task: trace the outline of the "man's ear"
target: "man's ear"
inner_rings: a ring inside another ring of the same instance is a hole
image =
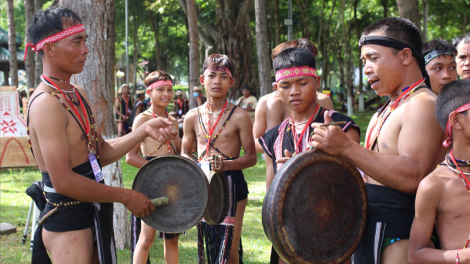
[[[460,114],[454,111],[449,115],[449,121],[452,128],[459,129],[459,130],[463,128],[463,126],[460,120],[459,119]]]
[[[204,85],[204,80],[205,76],[203,75],[201,75],[199,79],[200,80],[200,84],[203,85]]]
[[[54,44],[48,43],[47,42],[43,45],[43,49],[42,50],[45,57],[53,57],[54,55],[55,46],[54,48],[53,45]]]
[[[230,79],[230,83],[229,87],[233,87],[234,83],[235,83],[235,79],[233,78]]]
[[[409,65],[411,62],[412,56],[413,58],[412,51],[408,48],[406,48],[401,51],[401,57],[403,65]]]
[[[316,76],[318,77],[314,77],[315,84],[316,86],[316,90],[320,90],[321,84],[320,79],[321,81],[320,77]]]

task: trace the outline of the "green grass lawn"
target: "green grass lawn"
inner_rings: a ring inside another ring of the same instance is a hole
[[[25,190],[36,180],[40,180],[41,176],[38,170],[28,169],[20,169],[18,170],[4,170],[0,172],[0,221],[12,224],[17,227],[17,233],[0,237],[0,263],[31,263],[31,253],[29,249],[30,235],[25,245],[21,243],[31,199],[26,195]],[[270,254],[270,243],[264,233],[261,218],[262,201],[265,194],[265,163],[260,159],[262,155],[258,154],[258,162],[254,167],[244,170],[245,177],[250,191],[248,204],[245,213],[242,237],[244,252],[244,263],[268,263]],[[197,234],[195,228],[189,229],[187,235],[180,237],[180,263],[197,263]],[[368,122],[375,111],[360,112],[351,117],[361,128],[361,140],[363,144]],[[124,186],[129,189],[138,170],[125,163],[123,158],[121,161]],[[164,263],[163,256],[163,240],[156,238],[150,253],[152,263]],[[130,249],[118,250],[118,263],[130,263]]]

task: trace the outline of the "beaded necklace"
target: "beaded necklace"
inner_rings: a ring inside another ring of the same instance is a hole
[[[212,129],[210,125],[210,120],[209,111],[207,106],[206,104],[207,119],[208,131],[205,130],[202,125],[203,125],[204,120],[203,122],[202,114],[198,116],[200,117],[198,121],[201,131],[202,132],[206,142],[207,142],[206,149],[203,154],[199,157],[198,162],[199,162],[207,155],[209,155],[209,149],[211,145],[211,141],[215,141],[220,134],[220,133],[228,122],[228,120],[225,120],[225,121],[220,127],[214,139],[212,139],[213,132],[214,132],[216,127],[220,120],[225,114],[225,112],[228,106],[228,102],[229,101],[225,100],[225,104],[222,110],[221,111],[222,115],[219,115],[216,121],[212,127]],[[199,108],[197,108],[198,110],[198,114],[199,112]]]
[[[212,103],[208,101],[206,103],[210,104],[208,105],[216,106],[224,104],[226,100],[224,101],[222,101],[218,103]]]
[[[372,149],[379,137],[382,128],[385,122],[391,114],[400,104],[402,102],[406,99],[418,89],[422,87],[416,87],[425,80],[421,78],[421,80],[409,86],[402,89],[401,93],[397,100],[391,106],[388,102],[387,109],[383,110],[377,118],[373,126],[372,126],[366,141],[366,148]],[[373,133],[376,127],[379,122],[380,124],[371,140],[372,133]]]
[[[47,75],[44,76],[48,76],[46,77],[50,78],[54,80],[62,82],[67,84],[71,84],[70,83],[69,81],[61,80],[57,78]]]
[[[167,146],[168,154],[171,154],[170,145],[176,155],[176,151],[171,143],[171,140],[168,140],[167,142]],[[152,153],[146,156],[152,156],[153,154],[157,153],[158,150],[160,150],[163,144],[161,143],[159,147]],[[146,111],[148,111],[155,117],[153,118],[158,118],[158,116],[154,114],[154,113],[149,110]],[[170,120],[169,115],[166,111],[165,114],[167,117],[169,121],[169,118]]]
[[[80,103],[75,101],[74,99],[67,95],[70,93],[75,93],[76,89],[70,83],[70,87],[73,89],[71,91],[63,90],[62,91],[70,102],[71,100],[75,105],[79,106]],[[48,77],[44,75],[41,76],[41,81],[45,83],[48,86],[55,90],[56,90],[57,93],[59,93],[59,90],[54,86],[52,81],[48,81],[43,77]]]
[[[289,122],[289,129],[292,130],[292,133],[294,141],[295,150],[294,155],[295,155],[301,152],[299,152],[301,143],[303,140],[305,132],[309,129],[310,125],[316,118],[318,114],[320,109],[320,105],[318,104],[317,104],[316,110],[308,120],[299,137],[296,132],[295,126],[306,122],[303,122],[298,124],[294,124],[294,120],[292,114],[291,117],[292,122],[293,123]]]
[[[458,170],[457,173],[462,181],[468,192],[470,193],[470,183],[466,176],[465,177],[466,173],[463,173],[463,172],[458,165],[454,156],[451,150],[448,156],[446,156],[446,163],[448,161],[448,157],[450,157],[450,158]],[[464,247],[464,249],[467,247],[470,241],[470,235]],[[455,169],[448,165],[448,168],[455,172]],[[458,251],[457,253],[457,261],[458,259]],[[458,261],[457,263],[459,263]]]

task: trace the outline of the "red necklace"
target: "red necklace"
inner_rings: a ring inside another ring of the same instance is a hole
[[[171,143],[169,139],[167,142],[167,146],[168,154],[171,154],[170,145]],[[162,143],[159,148],[152,153],[147,156],[150,156],[156,153],[162,146]],[[154,118],[158,118],[158,116],[157,116],[152,112],[151,112],[154,117]],[[166,111],[165,113],[166,115],[169,120],[169,115]]]
[[[210,117],[209,113],[207,113],[207,121],[208,131],[207,135],[203,135],[206,139],[207,144],[206,147],[206,155],[209,155],[209,150],[213,132],[214,132],[215,128],[220,120],[222,116],[222,113],[224,113],[228,105],[228,100],[226,100],[223,108],[219,114],[219,115],[213,127],[210,126]],[[199,161],[201,161],[204,156],[200,158]],[[208,109],[206,107],[206,111],[208,112]],[[224,126],[221,126],[221,130],[223,127]],[[220,134],[220,129],[219,132]]]
[[[388,111],[388,109],[383,111],[382,112],[377,118],[373,126],[372,126],[366,141],[366,148],[371,149],[379,137],[382,128],[385,122],[391,114],[400,104],[403,101],[409,96],[417,89],[417,85],[423,82],[424,80],[425,79],[421,79],[421,80],[403,89],[402,90],[399,97],[394,103],[393,105],[389,105],[387,106],[391,109]],[[373,140],[371,140],[372,133],[373,133],[379,121],[380,121],[380,124],[373,138]],[[384,114],[387,112],[387,115]]]
[[[303,137],[305,133],[309,127],[311,123],[315,120],[318,114],[320,109],[320,105],[318,103],[315,111],[311,117],[310,117],[302,131],[299,138],[297,135],[294,122],[293,116],[291,115],[292,124],[289,124],[290,129],[291,128],[293,136],[295,149],[294,155],[299,153],[301,143],[303,139]]]

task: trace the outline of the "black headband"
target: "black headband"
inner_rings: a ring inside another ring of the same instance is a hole
[[[401,41],[391,38],[379,36],[363,36],[359,41],[359,47],[369,44],[382,45],[380,46],[390,47],[398,50],[402,50],[408,48],[411,50],[412,54],[417,60],[423,76],[425,78],[425,82],[428,87],[432,87],[429,80],[429,76],[425,68],[425,61],[423,55],[418,51],[414,48],[407,44]]]

